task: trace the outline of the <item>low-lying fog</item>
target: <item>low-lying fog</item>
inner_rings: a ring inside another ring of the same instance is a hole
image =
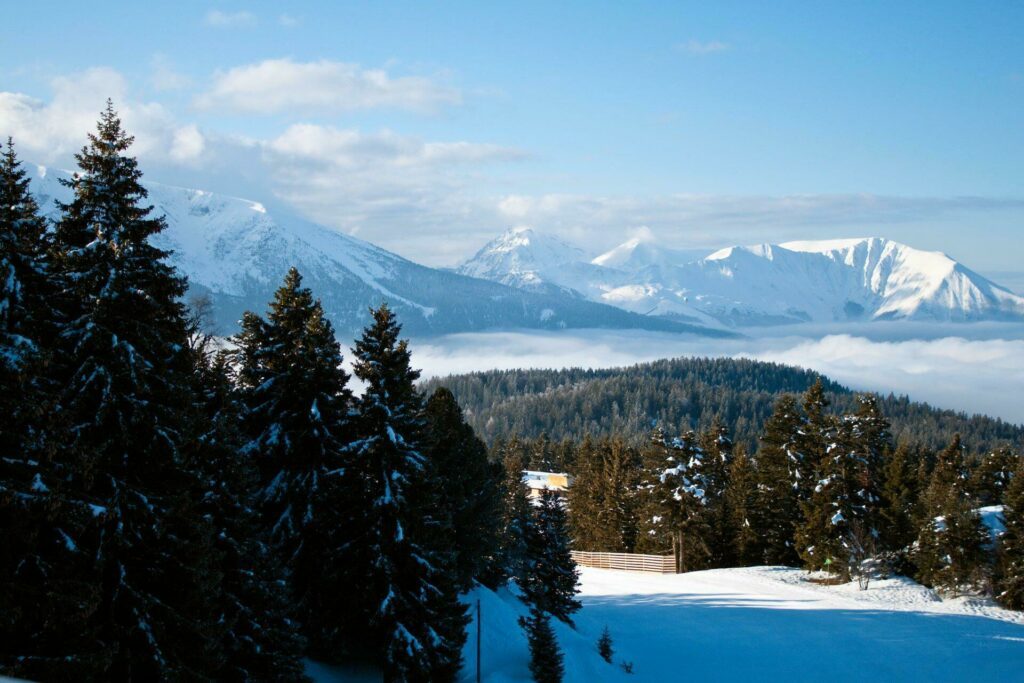
[[[426,377],[491,369],[580,367],[597,368],[621,366],[668,357],[689,356],[744,357],[812,368],[854,389],[909,395],[912,399],[971,413],[983,413],[1024,424],[1024,324],[947,324],[873,323],[836,329],[807,326],[744,330],[744,338],[725,340],[638,331],[576,330],[549,333],[509,332],[459,334],[412,341],[413,360]]]

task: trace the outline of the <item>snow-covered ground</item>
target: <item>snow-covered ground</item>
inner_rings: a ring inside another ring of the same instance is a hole
[[[696,572],[679,575],[653,575],[584,568],[581,628],[592,634],[608,623],[620,656],[635,663],[635,681],[696,680],[747,681],[1024,681],[1024,614],[1003,610],[985,600],[963,598],[941,601],[934,593],[903,577],[874,582],[862,592],[855,583],[831,587],[806,582],[806,572],[778,567],[759,567]]]
[[[581,568],[583,608],[576,618],[577,630],[553,621],[566,660],[565,683],[588,683],[598,681],[662,682],[671,681],[873,681],[960,681],[1024,682],[1024,613],[1003,610],[986,599],[968,598],[941,600],[931,591],[902,576],[873,582],[865,592],[854,583],[829,587],[808,582],[806,571],[780,567],[754,567],[664,575]],[[482,589],[466,597],[467,605],[482,601],[482,678],[489,683],[529,683],[528,648],[517,618],[526,612],[513,594]],[[321,682],[380,680],[377,676],[318,666],[309,671]],[[462,683],[475,681],[476,621],[469,628]],[[615,666],[606,663],[597,656],[596,642],[606,624],[614,638]],[[633,662],[634,674],[626,675],[618,665],[623,661]]]

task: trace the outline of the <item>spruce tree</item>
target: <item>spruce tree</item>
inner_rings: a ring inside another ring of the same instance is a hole
[[[497,561],[488,568],[484,583],[493,588],[499,587],[510,579],[522,588],[526,578],[527,562],[526,557],[527,539],[530,534],[533,523],[532,511],[523,479],[522,459],[514,439],[507,444],[503,466],[504,475],[500,489],[502,498],[502,511],[499,550]]]
[[[1001,503],[1006,490],[1010,483],[1019,459],[1009,447],[1004,446],[987,453],[974,468],[971,474],[970,489],[979,506],[988,506],[997,505]]]
[[[755,475],[757,489],[749,521],[759,539],[763,551],[762,562],[766,564],[794,565],[798,560],[794,541],[795,530],[801,519],[798,503],[799,480],[795,475],[799,461],[795,441],[802,422],[795,400],[791,395],[785,395],[777,401],[773,414],[766,423],[765,430],[755,461]]]
[[[729,467],[728,486],[725,494],[727,501],[728,527],[733,535],[729,540],[731,547],[731,554],[738,566],[749,566],[759,564],[762,560],[761,541],[751,522],[757,502],[757,486],[753,464],[741,445],[738,447]]]
[[[998,542],[994,595],[1001,605],[1009,609],[1024,610],[1024,461],[1021,461],[1005,492],[1003,514],[1006,530]]]
[[[633,552],[637,543],[638,529],[638,489],[641,459],[637,450],[629,446],[619,437],[599,441],[598,447],[603,454],[602,503],[598,515],[598,523],[607,529],[609,547],[616,552]]]
[[[880,520],[879,526],[880,540],[884,549],[891,551],[902,551],[912,543],[916,535],[915,519],[917,518],[916,506],[919,494],[916,473],[916,459],[913,449],[906,444],[901,443],[884,464],[882,476]]]
[[[100,601],[99,581],[93,570],[92,558],[81,547],[86,539],[94,537],[98,521],[84,503],[67,485],[71,467],[78,467],[76,451],[62,449],[54,403],[55,385],[49,380],[53,335],[58,319],[51,305],[53,275],[49,257],[47,227],[30,192],[29,183],[10,142],[0,157],[0,538],[0,673],[30,679],[47,680],[100,678],[108,666],[108,656],[92,624]]]
[[[602,552],[616,552],[620,549],[614,546],[613,531],[600,519],[604,510],[606,489],[604,452],[596,446],[589,436],[585,436],[579,449],[574,481],[567,494],[570,526],[575,547],[580,550]]]
[[[258,517],[252,503],[259,491],[259,477],[253,460],[242,452],[244,441],[238,427],[242,409],[230,377],[230,358],[227,352],[214,353],[206,339],[194,349],[200,407],[192,460],[205,482],[206,489],[200,508],[215,526],[216,547],[220,554],[223,579],[219,604],[224,630],[225,662],[215,678],[227,681],[299,681],[304,679],[301,659],[305,644],[299,634],[299,625],[291,618],[290,595],[281,567],[261,533]]]
[[[714,567],[733,567],[736,561],[732,542],[735,532],[732,527],[733,517],[729,511],[730,500],[726,495],[729,485],[729,474],[734,446],[727,429],[716,415],[710,428],[700,436],[700,448],[706,455],[704,478],[706,486],[705,499],[705,513],[708,529],[708,537],[707,542],[710,554],[710,564]]]
[[[607,662],[611,664],[614,654],[612,638],[609,630],[607,626],[605,626],[597,643],[598,654]]]
[[[796,536],[799,553],[806,566],[811,569],[830,568],[846,580],[859,569],[862,561],[873,552],[869,546],[873,538],[869,512],[869,499],[864,482],[867,478],[867,465],[859,450],[855,421],[849,417],[841,421],[820,465],[817,474],[819,478],[807,501],[801,503],[805,519],[798,528]]]
[[[207,675],[219,669],[223,658],[221,631],[215,608],[220,578],[209,525],[197,511],[198,480],[186,465],[183,448],[194,403],[185,317],[181,300],[186,284],[166,261],[168,255],[150,241],[166,227],[162,219],[152,217],[135,159],[125,154],[132,142],[109,102],[94,133],[76,158],[80,170],[67,184],[74,195],[70,203],[60,205],[61,215],[55,231],[55,266],[62,293],[64,323],[59,340],[60,411],[69,426],[62,453],[81,455],[68,475],[66,493],[91,504],[102,527],[98,535],[77,540],[77,546],[94,560],[100,593],[99,606],[87,623],[109,650],[109,664],[102,677],[111,680],[159,680]]]
[[[436,481],[434,488],[436,498],[433,517],[450,530],[445,532],[457,585],[467,591],[498,553],[502,510],[500,493],[501,467],[487,461],[487,449],[464,419],[462,410],[449,390],[440,387],[427,400],[425,413],[428,426],[427,438],[429,459]]]
[[[655,469],[648,478],[652,483],[649,493],[651,505],[648,513],[653,524],[649,531],[670,538],[678,572],[687,571],[706,566],[710,553],[707,542],[709,531],[707,520],[708,483],[706,473],[707,455],[698,447],[696,435],[691,431],[670,440],[658,431],[653,438],[654,453],[661,455],[648,460]]]
[[[543,491],[534,513],[534,520],[528,529],[526,540],[526,567],[524,580],[521,585],[525,602],[567,623],[572,624],[572,615],[582,607],[577,599],[579,575],[571,553],[565,510],[561,498],[551,491]]]
[[[318,300],[302,284],[301,275],[292,267],[271,302],[266,320],[249,311],[243,316],[235,354],[243,412],[240,419],[245,440],[241,453],[256,465],[259,482],[254,499],[262,538],[281,564],[291,590],[295,616],[301,622],[314,654],[336,658],[348,642],[348,634],[359,629],[345,600],[339,596],[335,585],[346,578],[352,565],[350,540],[360,535],[365,508],[360,477],[348,465],[347,445],[351,438],[351,398],[339,344]]]
[[[965,462],[964,447],[958,433],[946,449],[937,458],[923,502],[924,518],[920,528],[914,557],[918,572],[917,577],[923,584],[956,594],[978,584],[983,577],[984,548],[988,541],[988,534],[977,512],[969,490],[969,474]]]
[[[529,667],[533,681],[537,683],[561,683],[564,675],[564,666],[563,657],[548,615],[541,610],[534,607],[530,609],[529,617],[520,617],[520,623],[526,632],[530,655]]]
[[[415,507],[414,502],[431,499],[416,488],[436,483],[425,454],[425,439],[422,400],[414,384],[420,373],[411,367],[407,341],[399,339],[401,329],[387,305],[371,311],[372,321],[354,345],[354,373],[366,386],[358,402],[358,439],[354,456],[370,489],[369,518],[366,540],[371,561],[364,593],[371,600],[368,629],[376,637],[386,681],[453,680],[459,668],[467,618],[458,598],[456,585],[442,554],[423,544],[415,532],[431,522],[433,511]]]
[[[793,474],[796,480],[799,501],[807,501],[815,488],[829,445],[833,440],[834,421],[828,411],[830,402],[825,394],[821,377],[804,393],[802,404],[804,419],[794,438],[794,447],[789,454],[793,464]]]

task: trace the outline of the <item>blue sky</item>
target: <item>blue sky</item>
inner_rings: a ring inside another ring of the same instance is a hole
[[[526,223],[598,249],[612,246],[645,225],[662,241],[681,246],[875,234],[950,253],[984,272],[1024,270],[1024,39],[1024,3],[600,3],[327,3],[214,3],[38,2],[7,6],[0,48],[0,134],[14,133],[25,158],[64,166],[105,96],[113,95],[139,140],[137,151],[150,178],[253,197],[298,212],[427,263],[453,263],[505,228]]]

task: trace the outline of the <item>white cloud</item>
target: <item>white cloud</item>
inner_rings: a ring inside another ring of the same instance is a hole
[[[467,244],[457,236],[471,224],[474,232],[480,229],[473,216],[479,214],[478,203],[464,195],[469,181],[483,165],[522,158],[522,152],[501,146],[460,141],[434,142],[385,130],[374,133],[299,123],[286,129],[281,135],[262,144],[264,165],[274,173],[269,183],[275,194],[314,220],[379,243],[389,249],[400,245],[402,252],[420,260],[416,253],[439,252],[447,259],[453,258],[449,250],[462,250]]]
[[[731,49],[731,45],[727,43],[715,40],[702,42],[697,40],[690,40],[685,43],[679,45],[676,47],[691,54],[700,55],[704,55],[726,51]]]
[[[194,126],[180,126],[169,111],[158,103],[138,101],[132,98],[127,83],[121,74],[109,68],[98,67],[51,80],[53,95],[48,103],[20,93],[0,92],[0,123],[4,134],[14,138],[22,157],[44,163],[70,163],[71,154],[79,150],[86,141],[86,134],[92,131],[108,97],[112,99],[126,129],[135,136],[134,153],[149,160],[179,163],[194,163],[205,150],[203,134]]]
[[[293,28],[299,26],[302,22],[301,18],[290,15],[285,13],[280,15],[278,18],[278,23],[282,26],[288,28]]]
[[[208,26],[221,28],[240,27],[249,27],[254,26],[257,22],[255,15],[247,11],[227,12],[215,9],[207,12],[204,18],[204,23]]]
[[[1019,400],[1019,387],[1024,385],[1024,343],[1019,326],[985,327],[989,336],[973,339],[956,336],[927,339],[877,340],[846,334],[832,334],[820,339],[794,336],[720,340],[651,332],[569,331],[557,333],[482,333],[451,335],[412,343],[413,361],[428,377],[491,369],[584,367],[589,368],[618,367],[667,357],[690,356],[745,357],[811,368],[856,390],[903,394],[943,408],[988,414],[1024,424],[1024,405]],[[961,334],[978,334],[980,329],[965,324]]]
[[[269,113],[288,110],[340,112],[383,107],[425,112],[433,111],[445,105],[456,105],[462,102],[461,92],[457,89],[420,76],[392,76],[382,69],[364,69],[357,64],[325,60],[313,62],[296,62],[288,58],[269,60],[233,68],[216,74],[210,90],[196,98],[195,104],[199,109],[260,113]]]

